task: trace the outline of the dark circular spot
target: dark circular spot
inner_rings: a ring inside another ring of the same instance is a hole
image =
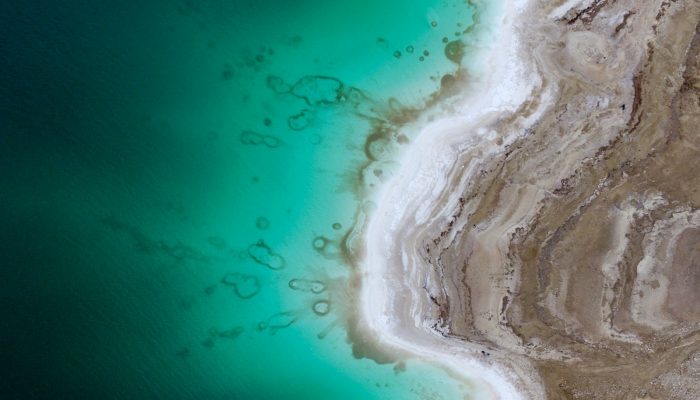
[[[291,86],[284,82],[282,78],[275,76],[271,75],[266,78],[266,83],[269,88],[277,93],[287,93],[291,91]]]
[[[447,58],[453,62],[458,64],[461,63],[462,59],[464,55],[464,50],[465,44],[460,40],[455,40],[448,43],[445,47],[444,51]]]
[[[323,316],[327,315],[330,311],[330,302],[326,300],[320,300],[316,302],[313,305],[312,309],[315,314],[319,316]]]
[[[232,329],[218,332],[218,336],[223,338],[230,339],[234,339],[241,335],[244,331],[244,327],[240,326],[237,326]]]
[[[314,249],[318,250],[322,250],[325,248],[329,241],[328,239],[322,236],[315,237],[312,243]]]
[[[294,278],[289,281],[288,285],[291,289],[304,292],[310,292],[316,294],[320,294],[326,290],[326,286],[323,282],[316,280],[310,280]]]
[[[259,293],[262,288],[258,278],[255,276],[237,273],[229,273],[222,278],[221,282],[225,285],[232,286],[235,294],[242,299],[250,299]]]
[[[344,86],[342,82],[336,78],[325,76],[316,75],[314,76],[305,76],[299,79],[292,87],[291,91],[293,95],[303,100],[309,105],[326,105],[337,104],[341,99]]]
[[[308,127],[311,122],[313,118],[313,111],[307,109],[303,109],[297,114],[288,117],[288,127],[293,130],[300,131]]]
[[[257,242],[249,246],[247,250],[249,256],[257,263],[273,270],[278,270],[284,268],[286,264],[285,259],[274,251],[261,239]]]
[[[269,228],[270,223],[268,219],[264,217],[258,217],[256,221],[256,227],[261,230],[265,230]]]
[[[309,137],[310,144],[316,145],[320,144],[322,140],[321,136],[317,134],[314,134]]]
[[[456,78],[452,75],[448,74],[445,74],[441,79],[440,83],[441,85],[441,89],[446,91],[455,88],[455,83],[457,82]]]
[[[393,54],[395,58],[399,59],[401,56],[401,52],[399,50],[395,50]]]
[[[339,223],[337,222],[333,224],[332,227],[335,230],[340,230],[342,227],[343,226]]]

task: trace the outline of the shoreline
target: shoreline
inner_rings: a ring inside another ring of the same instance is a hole
[[[700,176],[692,172],[698,168],[700,105],[700,3],[694,0],[636,2],[632,0],[561,0],[557,2],[505,0],[495,31],[498,38],[480,51],[457,97],[431,110],[405,129],[419,134],[400,159],[400,167],[376,196],[377,206],[363,232],[364,255],[358,268],[359,294],[358,314],[364,342],[436,365],[471,384],[477,398],[508,399],[553,398],[685,399],[700,390],[700,305],[698,259]]]
[[[410,250],[418,250],[418,246],[400,249],[395,242],[406,237],[401,223],[422,224],[429,218],[428,205],[445,201],[447,208],[459,200],[454,198],[446,199],[430,198],[448,188],[447,173],[465,146],[473,146],[494,153],[513,141],[519,132],[513,131],[500,135],[485,128],[501,115],[513,112],[524,103],[540,83],[532,65],[521,57],[523,49],[519,29],[531,0],[508,0],[501,7],[497,32],[498,39],[474,56],[482,61],[474,62],[478,72],[476,82],[468,82],[465,97],[456,116],[445,117],[424,127],[400,160],[398,171],[381,189],[377,197],[377,206],[370,218],[365,234],[365,258],[361,261],[360,318],[365,337],[379,345],[439,366],[471,385],[476,393],[496,399],[523,399],[543,396],[543,390],[537,381],[533,381],[527,366],[505,368],[486,358],[486,347],[467,343],[441,335],[425,322],[436,312],[429,298],[421,289],[420,277],[421,262],[417,253],[409,254]],[[398,274],[413,280],[401,282],[392,281]],[[519,125],[524,128],[536,120],[536,115]],[[529,387],[522,385],[526,374]],[[464,131],[474,131],[465,136]],[[432,193],[425,193],[432,186]]]

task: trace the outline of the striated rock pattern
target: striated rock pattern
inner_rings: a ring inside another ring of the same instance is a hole
[[[445,336],[479,346],[486,361],[522,370],[535,369],[549,399],[700,399],[700,25],[700,2],[696,0],[533,1],[521,18],[521,37],[540,80],[531,96],[515,112],[500,115],[483,128],[499,133],[523,129],[512,141],[494,137],[461,151],[449,172],[445,191],[428,212],[434,216],[410,234],[424,266],[423,277],[417,282],[430,302],[430,327]],[[530,125],[522,122],[542,108],[544,112]]]

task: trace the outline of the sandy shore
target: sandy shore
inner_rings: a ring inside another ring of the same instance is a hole
[[[700,72],[700,4],[697,0],[636,2],[631,0],[507,0],[494,32],[497,38],[477,58],[473,76],[449,113],[428,123],[426,118],[404,128],[421,131],[400,160],[401,167],[382,188],[364,236],[359,313],[364,336],[387,349],[440,365],[473,385],[475,398],[513,399],[576,398],[686,398],[700,389],[692,371],[700,377],[700,312],[697,291],[700,275],[694,265],[700,258],[697,248],[700,175],[686,172],[700,166],[696,127],[700,120],[698,97]]]

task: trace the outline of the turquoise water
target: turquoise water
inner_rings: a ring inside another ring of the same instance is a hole
[[[413,360],[395,366],[353,357],[344,326],[351,299],[346,283],[351,269],[340,255],[340,241],[353,225],[358,204],[385,178],[380,170],[359,172],[369,156],[389,163],[395,153],[381,135],[365,149],[370,132],[396,132],[400,110],[418,109],[438,89],[443,75],[456,71],[458,65],[445,56],[446,44],[467,41],[478,10],[462,1],[222,1],[145,1],[137,3],[73,1],[11,5],[0,19],[0,66],[5,77],[0,88],[0,218],[3,222],[0,248],[5,257],[0,271],[3,324],[0,335],[5,368],[0,386],[2,398],[410,399],[447,399],[468,397],[469,389],[440,370]]]

